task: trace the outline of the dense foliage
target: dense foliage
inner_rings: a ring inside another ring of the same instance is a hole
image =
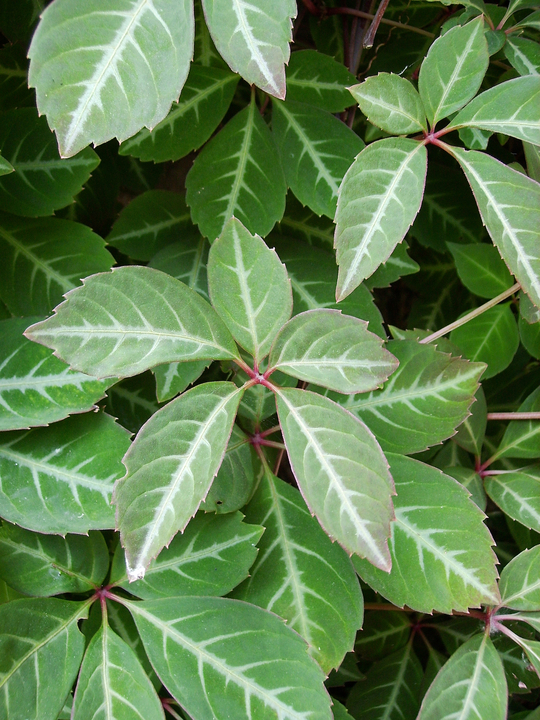
[[[374,3],[348,0],[188,0],[2,0],[0,10],[0,426],[0,720],[173,719],[380,720],[538,720],[540,689],[540,120],[540,10],[533,0],[498,5],[469,0],[453,6],[419,0]]]

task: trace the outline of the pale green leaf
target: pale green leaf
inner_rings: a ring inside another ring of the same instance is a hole
[[[257,235],[253,236],[238,219],[232,218],[226,225],[221,235],[214,243],[210,251],[208,263],[208,282],[212,304],[238,343],[253,356],[256,366],[268,354],[273,341],[280,329],[290,317],[292,310],[292,293],[285,266],[280,261],[275,251],[270,250],[264,241]]]
[[[458,132],[460,139],[467,149],[486,150],[488,146],[492,133],[488,131],[472,127],[461,127]]]
[[[203,0],[203,6],[208,29],[219,52],[234,72],[238,72],[248,83],[256,85],[269,94],[279,98],[285,98],[285,65],[288,61],[290,52],[289,43],[292,39],[292,20],[296,15],[297,9],[295,0],[275,0],[271,3],[260,0]]]
[[[505,720],[507,716],[507,686],[502,662],[492,642],[487,634],[475,636],[462,645],[440,670],[425,696],[417,720],[493,720]]]
[[[499,597],[497,586],[496,557],[492,549],[493,540],[483,521],[485,515],[469,497],[469,493],[456,481],[435,468],[404,456],[392,454],[388,457],[397,492],[394,502],[396,520],[391,525],[392,536],[389,542],[392,564],[391,573],[385,573],[360,558],[354,557],[353,561],[358,573],[373,589],[398,607],[407,606],[420,612],[430,613],[434,610],[445,613],[455,610],[466,612],[469,607],[498,603]]]
[[[370,122],[389,133],[397,135],[404,135],[416,132],[427,131],[427,125],[422,101],[417,91],[409,81],[395,74],[379,73],[378,75],[369,77],[362,83],[349,88],[351,93]]]
[[[56,720],[64,705],[65,700],[75,680],[84,651],[84,637],[78,627],[78,621],[88,615],[89,602],[70,602],[54,598],[17,600],[0,606],[0,656],[2,660],[0,668],[0,717],[6,720]]]
[[[104,581],[109,565],[109,555],[107,546],[101,533],[93,532],[88,535],[69,535],[62,537],[35,533],[4,522],[0,529],[0,575],[10,586],[26,595],[42,597],[64,593],[83,593],[97,588]]]
[[[501,604],[514,610],[527,611],[540,611],[540,544],[532,548],[525,550],[511,560],[502,570],[500,582]]]
[[[390,610],[383,612],[372,610],[366,613],[362,629],[358,634],[355,646],[355,652],[363,658],[372,661],[380,660],[406,645],[410,637],[411,631],[411,624],[407,615],[402,612]]]
[[[105,622],[93,637],[88,646],[81,667],[73,704],[72,720],[165,720],[163,708],[150,680],[145,672],[133,650]]]
[[[204,371],[209,366],[209,361],[201,360],[203,361],[182,362],[178,362],[160,365],[152,369],[156,382],[156,386],[157,398],[160,403],[171,399],[185,390],[199,378]]]
[[[26,339],[23,334],[29,323],[37,318],[13,318],[0,322],[0,345],[2,349],[0,363],[0,431],[13,430],[48,424],[64,419],[68,414],[88,411],[94,408],[94,403],[102,398],[107,388],[113,381],[100,381],[87,375],[73,371],[65,364],[54,356],[50,350]]]
[[[478,92],[489,63],[489,56],[484,31],[484,19],[480,16],[463,26],[456,26],[437,39],[432,45],[421,67],[418,81],[420,95],[432,128],[440,120],[459,110]]]
[[[184,86],[178,103],[174,103],[168,115],[151,130],[143,129],[138,134],[122,143],[119,150],[120,155],[131,155],[139,158],[143,161],[153,161],[157,163],[177,160],[203,145],[211,136],[223,118],[232,100],[239,78],[227,70],[214,67],[203,67],[192,64],[189,75]]]
[[[193,221],[199,225],[201,231],[211,242],[220,235],[225,225],[234,215],[253,233],[266,236],[284,213],[286,186],[274,140],[253,99],[251,103],[236,115],[226,125],[203,149],[196,159],[186,179],[186,199],[191,209]],[[231,13],[229,2],[227,13]]]
[[[46,315],[61,301],[64,294],[81,284],[81,279],[93,273],[109,270],[115,260],[105,248],[103,240],[84,225],[65,220],[53,218],[34,219],[17,217],[1,213],[0,218],[0,251],[3,261],[0,265],[0,296],[13,314],[21,316]]]
[[[244,523],[242,514],[238,512],[219,516],[211,513],[199,513],[189,524],[183,534],[177,534],[170,544],[148,568],[144,578],[132,583],[128,582],[124,553],[120,545],[116,551],[111,572],[110,584],[123,587],[136,596],[146,599],[195,595],[200,596],[218,596],[227,594],[246,577],[257,555],[256,544],[265,529],[257,525]]]
[[[346,652],[352,648],[356,633],[362,621],[363,601],[358,582],[348,556],[337,544],[333,544],[315,519],[310,514],[298,491],[276,477],[267,469],[254,497],[245,510],[247,521],[264,525],[266,529],[259,543],[259,554],[247,580],[235,591],[233,596],[264,608],[280,616],[307,641],[312,655],[326,673],[340,665]]]
[[[537,420],[512,420],[508,425],[500,445],[496,453],[496,458],[502,457],[519,458],[533,458],[540,457],[540,422]],[[540,388],[538,388],[528,396],[518,409],[519,412],[540,412]]]
[[[497,85],[482,93],[464,108],[453,120],[450,127],[475,127],[492,132],[502,133],[540,146],[540,120],[538,109],[540,102],[540,75],[536,74],[514,79]]]
[[[454,259],[459,277],[463,284],[474,294],[478,296],[491,299],[509,289],[513,284],[513,279],[496,248],[492,245],[485,243],[466,244],[446,243]]]
[[[129,603],[128,607],[134,618],[151,661],[166,687],[192,717],[216,720],[251,720],[256,717],[281,720],[331,720],[330,699],[323,686],[324,673],[308,654],[305,642],[275,615],[253,605],[235,600],[204,597],[194,598],[188,597]]]
[[[540,533],[540,465],[536,464],[522,468],[514,472],[504,471],[499,475],[487,477],[484,481],[486,492],[495,503],[509,516],[523,525]]]
[[[31,339],[52,348],[73,368],[98,377],[135,375],[153,366],[172,361],[208,359],[229,359],[237,355],[236,346],[226,327],[211,307],[197,293],[170,276],[148,267],[127,266],[87,278],[83,286],[67,294],[65,302],[56,308],[55,314],[46,320],[30,327],[25,334]]]
[[[340,702],[333,698],[332,707],[332,711],[334,720],[351,720],[352,716],[348,713],[346,709]]]
[[[209,301],[207,277],[207,264],[209,248],[209,243],[198,234],[186,233],[182,240],[169,245],[152,257],[149,266],[167,273],[179,280],[195,291],[205,299]]]
[[[118,425],[108,415],[91,413],[70,418],[46,428],[7,433],[0,435],[0,515],[8,521],[38,532],[63,534],[68,532],[86,533],[91,529],[115,528],[114,508],[110,505],[114,481],[123,475],[121,459],[129,446],[129,433]]]
[[[484,365],[479,363],[474,363],[439,352],[433,346],[422,344],[412,340],[397,340],[388,342],[388,348],[401,364],[381,390],[376,390],[368,394],[344,397],[333,394],[330,396],[367,424],[385,450],[407,454],[421,451],[452,436],[456,428],[468,415]]]
[[[205,497],[223,458],[242,392],[230,382],[216,382],[199,385],[185,393],[154,414],[141,430],[124,458],[127,473],[115,487],[114,500],[117,507],[117,526],[120,530],[122,543],[126,550],[126,561],[129,581],[144,578],[145,569],[178,531],[183,531]]]
[[[274,368],[299,379],[329,388],[341,393],[360,393],[376,389],[396,370],[398,362],[383,346],[382,339],[367,330],[367,322],[343,314],[336,310],[319,309],[307,311],[296,316],[282,328],[273,345],[269,359],[269,368]]]
[[[51,133],[45,118],[39,116],[34,108],[20,108],[3,114],[0,129],[0,152],[16,171],[0,180],[0,210],[28,217],[36,217],[50,215],[55,211],[70,204],[90,177],[91,172],[98,166],[100,159],[92,149],[86,148],[75,157],[61,161],[54,137]]]
[[[387,572],[391,568],[387,542],[393,517],[392,496],[394,491],[392,478],[388,471],[388,464],[375,438],[364,424],[338,405],[323,397],[310,392],[291,388],[281,388],[277,396],[278,413],[292,468],[307,504],[329,536],[340,543],[350,553],[356,552]]]
[[[339,187],[346,172],[357,155],[364,148],[364,143],[358,136],[336,117],[325,111],[307,104],[289,101],[283,102],[273,101],[272,128],[280,154],[287,184],[301,203],[308,206],[318,215],[325,215],[333,219],[335,214]]]
[[[0,176],[3,176],[11,173],[14,172],[15,168],[4,158],[0,156]]]
[[[529,75],[536,75],[540,74],[540,48],[537,42],[510,34],[507,38],[504,50],[506,57],[510,63],[522,76]]]
[[[148,261],[160,250],[178,240],[183,240],[183,235],[189,238],[196,234],[191,223],[189,210],[182,195],[164,190],[150,190],[138,196],[123,209],[106,239],[107,243],[134,259]]]
[[[339,275],[336,297],[341,300],[388,259],[397,244],[402,241],[419,210],[422,201],[427,165],[427,155],[425,146],[418,142],[404,138],[388,138],[369,145],[358,156],[347,172],[340,188],[336,216],[335,244],[339,269]]]
[[[462,167],[473,190],[484,224],[510,270],[535,305],[540,306],[540,184],[524,175],[506,166],[487,154],[453,147],[452,152]]]
[[[83,4],[69,0],[58,0],[45,9],[28,53],[31,59],[29,85],[36,88],[39,112],[47,116],[49,125],[56,131],[62,156],[70,157],[90,143],[100,144],[115,137],[121,142],[145,127],[152,128],[166,116],[173,101],[177,100],[188,73],[193,47],[194,20],[192,3],[188,0],[180,0],[172,4],[166,0],[111,0],[105,5],[99,0],[90,0]]]
[[[287,99],[310,104],[333,113],[341,112],[352,104],[347,87],[355,82],[356,78],[343,64],[338,62],[328,55],[314,50],[301,50],[292,53],[286,73]]]

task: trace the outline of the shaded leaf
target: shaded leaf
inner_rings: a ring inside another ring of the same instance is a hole
[[[366,613],[362,629],[358,634],[354,649],[360,656],[369,660],[380,660],[402,647],[408,642],[411,632],[411,621],[405,613],[391,610],[383,612],[373,610]]]
[[[28,66],[25,49],[21,44],[4,45],[0,52],[0,107],[1,111],[24,107],[35,107],[35,96],[27,86]],[[7,34],[5,18],[0,18],[0,25],[2,26],[3,34]],[[14,6],[10,5],[9,10],[14,11]]]
[[[463,284],[473,293],[478,296],[491,299],[502,293],[511,287],[513,283],[513,279],[495,246],[484,243],[466,244],[446,243],[455,261],[458,274]]]
[[[521,458],[533,458],[540,457],[540,448],[539,444],[540,432],[540,423],[536,420],[513,420],[508,425],[500,445],[496,453],[496,458],[502,457]],[[540,388],[538,388],[530,394],[520,406],[518,412],[536,412],[540,411]]]
[[[287,100],[297,101],[316,106],[333,113],[340,112],[351,105],[351,98],[347,87],[356,81],[355,77],[342,63],[338,62],[328,55],[312,50],[300,50],[292,53],[286,72]]]
[[[456,465],[457,466],[441,467],[442,471],[447,475],[455,479],[468,490],[471,495],[471,500],[485,513],[487,502],[483,479],[479,476],[475,469]]]
[[[207,278],[207,267],[209,244],[204,238],[199,235],[188,233],[180,241],[169,245],[152,257],[149,266],[167,273],[179,280],[195,291],[205,299],[209,301]]]
[[[458,428],[454,441],[461,447],[467,451],[477,456],[480,456],[485,434],[487,423],[487,409],[485,395],[481,386],[475,394],[475,400],[470,409],[471,413]]]
[[[540,546],[536,544],[533,548],[525,550],[511,560],[502,570],[499,584],[501,596],[501,604],[514,610],[529,611],[540,611]]]
[[[333,246],[334,225],[331,220],[323,216],[319,217],[308,208],[303,206],[295,197],[292,193],[288,193],[285,214],[279,222],[279,232],[288,236],[297,238],[311,245],[328,250]]]
[[[106,401],[104,405],[106,411],[118,420],[120,424],[132,433],[138,432],[142,425],[160,408],[156,398],[156,391],[154,379],[149,371],[131,378],[126,379],[116,384],[108,390]]]
[[[349,88],[351,93],[370,122],[389,133],[397,135],[404,135],[416,132],[427,131],[427,126],[424,109],[419,94],[410,82],[398,75],[386,73],[379,73],[378,75],[369,77],[362,83]]]
[[[407,243],[403,241],[401,244],[398,244],[386,262],[381,265],[370,278],[365,281],[365,286],[370,289],[386,287],[403,276],[413,274],[419,271],[420,267],[416,261],[409,257]],[[342,301],[341,307],[345,306]]]

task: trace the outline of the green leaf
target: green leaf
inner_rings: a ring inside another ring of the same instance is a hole
[[[502,133],[540,146],[540,121],[537,110],[540,99],[540,75],[529,75],[502,83],[482,93],[461,111],[453,120],[449,127],[462,127],[466,126],[475,127],[492,132]]]
[[[14,172],[15,168],[4,158],[0,156],[0,176],[3,176],[11,173]]]
[[[215,382],[196,386],[154,414],[141,430],[124,458],[127,474],[115,486],[114,501],[117,507],[117,526],[120,530],[122,543],[126,550],[126,562],[130,581],[143,578],[147,566],[170,541],[178,531],[183,531],[203,500],[222,461],[242,392],[230,382]]]
[[[478,128],[463,127],[458,130],[459,137],[462,142],[468,149],[481,150],[486,150],[488,146],[492,133]]]
[[[83,593],[97,588],[104,581],[109,565],[109,553],[102,534],[94,531],[89,535],[69,535],[62,537],[34,533],[4,522],[0,529],[0,576],[13,588],[27,595],[41,597],[66,593]]]
[[[182,195],[164,190],[150,190],[138,196],[127,205],[120,214],[105,241],[133,259],[148,261],[159,251],[174,242],[183,235],[191,236],[196,234],[191,224],[190,214]]]
[[[84,412],[95,409],[94,403],[103,397],[105,391],[112,381],[99,381],[84,374],[73,371],[53,355],[50,350],[27,340],[22,334],[33,318],[14,318],[0,321],[0,342],[3,358],[0,364],[0,431],[13,430],[48,424],[63,419],[72,413]]]
[[[213,40],[220,54],[234,72],[238,72],[248,83],[256,85],[268,94],[280,98],[285,98],[285,67],[290,55],[289,43],[292,39],[292,20],[296,15],[297,9],[295,0],[275,0],[270,4],[262,0],[253,0],[249,3],[238,0],[202,0],[207,25]]]
[[[343,314],[336,310],[319,309],[308,311],[296,316],[283,327],[273,344],[269,359],[269,368],[274,368],[299,379],[329,388],[341,393],[361,393],[378,388],[396,370],[398,362],[383,346],[382,339],[367,330],[367,322]]]
[[[396,650],[406,645],[410,637],[411,631],[411,625],[409,617],[404,613],[391,610],[381,612],[374,610],[366,613],[362,630],[358,635],[355,645],[355,652],[363,658],[373,661],[382,659],[391,654]]]
[[[496,453],[496,458],[504,457],[517,458],[533,458],[540,457],[540,449],[539,445],[540,431],[540,423],[536,420],[512,420],[508,425],[500,445]],[[540,388],[536,388],[519,407],[519,412],[536,412],[540,411]]]
[[[334,720],[351,720],[352,716],[348,713],[346,709],[340,702],[333,698],[332,703],[332,711]]]
[[[14,316],[47,315],[61,300],[65,293],[80,285],[81,279],[93,273],[109,270],[114,262],[112,256],[105,249],[103,240],[84,225],[54,218],[33,219],[21,218],[1,213],[0,218],[0,251],[3,261],[0,265],[0,296]]]
[[[278,414],[293,471],[310,511],[314,513],[328,535],[339,542],[349,553],[357,553],[387,572],[391,566],[387,544],[393,513],[392,505],[393,485],[386,460],[375,438],[364,424],[338,405],[323,397],[307,391],[290,388],[281,388],[277,396]]]
[[[99,377],[135,375],[153,366],[170,361],[209,359],[229,359],[237,355],[236,346],[226,327],[214,311],[198,294],[167,274],[146,267],[129,266],[86,278],[83,287],[70,292],[52,317],[27,329],[26,337],[52,348],[75,369]]]
[[[132,433],[136,433],[141,427],[159,407],[156,397],[156,389],[154,379],[150,371],[140,375],[126,379],[116,384],[108,390],[105,405],[106,412],[117,419],[121,425]]]
[[[330,699],[323,686],[324,674],[313,659],[308,656],[305,642],[278,617],[253,605],[230,599],[202,597],[195,598],[188,597],[129,603],[128,607],[134,618],[152,663],[167,688],[192,717],[220,720],[249,720],[255,717],[325,720],[331,720]]]
[[[35,95],[27,86],[28,62],[26,56],[25,47],[19,44],[4,45],[0,52],[0,110],[4,111],[24,107],[35,107]],[[5,19],[0,17],[0,24],[3,30],[3,34],[7,34]],[[9,11],[13,12],[14,6],[10,5]],[[0,13],[4,12],[2,7]]]
[[[347,87],[355,82],[356,78],[345,66],[327,55],[313,50],[300,50],[292,53],[286,72],[287,100],[297,101],[316,106],[333,113],[341,112],[351,105],[350,95]]]
[[[459,277],[463,284],[474,294],[478,296],[491,299],[502,293],[511,287],[513,283],[513,279],[495,247],[484,243],[465,244],[446,243],[454,259]]]
[[[453,147],[452,152],[462,167],[474,193],[484,224],[510,270],[535,305],[540,306],[540,184],[520,173],[506,166],[487,154]]]
[[[386,73],[379,73],[378,75],[369,77],[362,83],[349,88],[351,93],[370,122],[389,133],[397,135],[404,135],[416,132],[427,131],[427,125],[422,101],[418,93],[411,83],[398,75]]]
[[[24,108],[9,111],[3,115],[0,127],[0,153],[13,167],[16,172],[0,180],[0,210],[28,217],[36,217],[50,215],[55,211],[73,202],[74,196],[79,193],[100,161],[96,153],[89,148],[85,149],[76,156],[68,160],[61,160],[58,153],[57,145],[44,117],[39,118],[35,108]]]
[[[388,342],[387,347],[401,364],[382,389],[367,394],[346,397],[333,395],[330,396],[368,425],[377,438],[384,450],[407,454],[421,451],[452,436],[457,426],[466,418],[478,387],[478,381],[484,369],[484,365],[463,360],[438,351],[431,345],[421,344],[412,340],[397,340]]]
[[[480,87],[489,63],[489,56],[484,31],[484,18],[480,17],[462,26],[456,26],[440,37],[433,43],[421,66],[418,80],[419,90],[428,119],[433,128],[440,120],[459,110],[474,97]]]
[[[121,459],[129,446],[129,433],[114,422],[112,418],[100,412],[70,418],[46,428],[1,434],[0,443],[0,515],[8,521],[38,532],[63,534],[68,532],[86,533],[91,529],[106,529],[115,527],[114,510],[110,504],[114,481],[123,475]]]
[[[176,161],[202,146],[211,136],[223,118],[229,107],[237,85],[239,77],[226,70],[214,67],[204,67],[192,64],[179,101],[173,105],[168,115],[151,130],[143,129],[133,137],[123,142],[119,149],[119,155],[131,155],[139,158],[143,161],[153,161],[157,163],[168,161]]]
[[[522,694],[527,693],[540,686],[540,679],[534,668],[520,646],[507,636],[501,633],[492,637],[494,645],[503,662],[509,695],[516,693]],[[524,627],[513,621],[512,625],[518,628],[522,635]],[[516,613],[517,619],[525,619],[529,614],[520,616]],[[533,716],[530,720],[539,720]],[[513,717],[517,720],[516,716]]]
[[[525,550],[511,560],[502,570],[500,581],[501,605],[515,610],[528,611],[540,611],[540,544]]]
[[[289,101],[285,102],[273,101],[272,128],[280,154],[287,184],[301,203],[308,206],[318,215],[325,215],[333,219],[335,214],[339,188],[346,172],[357,155],[364,147],[363,141],[340,120],[327,112],[306,104]]]
[[[49,125],[57,132],[61,156],[70,157],[90,143],[100,144],[115,137],[121,142],[144,127],[153,127],[165,117],[173,101],[177,100],[188,73],[193,47],[194,22],[192,4],[186,0],[171,4],[165,0],[111,0],[105,5],[94,2],[84,5],[67,0],[58,0],[44,11],[29,50],[30,64],[29,85],[36,88],[39,113],[47,115]]]
[[[183,534],[176,535],[168,548],[164,549],[156,560],[151,563],[143,579],[128,583],[124,552],[119,544],[114,558],[110,581],[112,585],[119,585],[140,598],[147,599],[196,595],[201,596],[219,596],[227,594],[246,577],[257,555],[256,544],[265,529],[257,525],[244,523],[242,514],[238,512],[224,515],[198,513],[189,524]]]
[[[0,606],[0,656],[2,660],[0,671],[0,716],[10,720],[56,720],[76,677],[84,650],[84,637],[78,627],[78,621],[88,615],[89,602],[70,602],[53,598],[39,599],[21,599]]]
[[[404,276],[416,273],[421,269],[416,261],[410,258],[407,251],[408,247],[407,243],[404,241],[396,247],[386,262],[381,265],[369,279],[365,281],[365,286],[370,289],[387,287],[392,283]],[[341,307],[345,307],[343,301]],[[352,314],[348,311],[347,314]]]
[[[267,468],[256,494],[245,510],[248,522],[264,524],[266,529],[259,543],[259,554],[248,579],[235,591],[233,596],[266,609],[285,619],[309,644],[311,653],[326,674],[340,665],[347,651],[352,648],[356,632],[362,623],[363,601],[358,582],[348,556],[337,544],[333,544],[315,519],[310,514],[298,491],[276,477]]]
[[[336,297],[341,300],[366,278],[373,274],[380,264],[386,262],[397,244],[402,241],[419,210],[423,195],[427,163],[427,155],[425,146],[413,140],[402,138],[388,138],[369,145],[358,156],[347,172],[340,188],[337,207],[335,244],[339,269],[339,275]]]
[[[214,243],[210,251],[208,265],[208,282],[212,304],[238,343],[253,356],[256,366],[269,353],[271,345],[279,330],[290,317],[292,310],[292,293],[286,270],[275,252],[269,249],[263,240],[257,235],[253,236],[237,219],[233,218],[226,225],[221,235]]]
[[[80,670],[71,718],[75,720],[93,720],[98,717],[107,718],[129,718],[133,720],[164,720],[165,716],[160,700],[134,651],[105,622],[93,637],[86,651]]]
[[[538,10],[523,18],[519,23],[520,26],[529,27],[536,29],[540,29],[540,10]],[[537,7],[537,5],[532,5],[531,3],[531,7]]]
[[[159,252],[151,260],[148,266],[167,273],[179,280],[195,291],[205,299],[209,301],[207,277],[207,264],[209,249],[209,243],[198,234],[186,233],[182,240],[169,245]]]
[[[491,548],[493,541],[488,530],[482,521],[485,515],[469,498],[469,494],[458,482],[432,467],[407,457],[392,454],[388,456],[397,491],[394,501],[396,519],[391,526],[392,534],[389,544],[393,567],[387,575],[364,560],[354,557],[353,562],[358,573],[373,589],[398,607],[407,606],[420,612],[430,613],[434,610],[448,614],[455,610],[466,612],[469,607],[498,603],[499,597],[496,581],[496,557]]]
[[[481,385],[475,395],[475,401],[472,405],[470,410],[471,414],[467,417],[459,427],[457,432],[453,439],[461,447],[467,451],[477,456],[480,456],[484,440],[487,423],[487,406],[484,392]]]
[[[530,75],[536,75],[540,74],[540,49],[537,43],[529,39],[508,35],[504,50],[506,57],[510,63],[518,72],[521,76]]]
[[[520,313],[518,320],[518,325],[521,343],[530,355],[537,359],[540,359],[540,323],[536,323],[532,324],[528,323]]]
[[[260,383],[253,386],[248,387],[244,394],[238,410],[238,414],[242,419],[242,426],[248,431],[252,433],[259,432],[264,421],[272,416],[276,414],[276,405],[274,392]],[[276,386],[283,387],[297,387],[297,380],[277,371],[272,380]],[[243,386],[250,379],[247,374],[240,371],[235,374],[234,379],[235,384],[239,387]],[[250,489],[253,490],[253,484]]]
[[[504,720],[507,716],[507,686],[502,662],[488,635],[484,634],[475,636],[462,645],[440,670],[425,696],[417,720],[450,720],[454,718],[483,718],[494,720]]]
[[[486,363],[487,367],[484,374],[484,380],[492,377],[501,372],[509,366],[519,346],[519,334],[517,324],[509,303],[504,303],[491,308],[450,333],[450,339],[463,353],[467,358],[474,362]]]
[[[199,225],[201,231],[211,242],[220,235],[225,225],[234,215],[252,232],[265,237],[284,213],[286,186],[274,140],[253,99],[251,103],[236,115],[226,125],[203,149],[196,159],[186,179],[186,199],[191,209],[193,221]],[[227,12],[231,14],[230,3]]]
[[[498,475],[487,477],[484,481],[485,489],[490,498],[510,517],[531,529],[540,532],[540,464],[528,466],[514,472],[507,470]]]
[[[306,243],[328,250],[333,247],[334,224],[327,218],[323,216],[319,217],[312,212],[309,208],[303,206],[295,197],[292,193],[288,193],[285,214],[279,222],[279,234],[285,234],[290,237],[297,238]]]
[[[532,666],[538,675],[540,676],[540,642],[533,640],[526,640],[520,636],[512,632],[507,630],[507,634],[524,650]]]
[[[184,362],[180,362],[165,364],[152,368],[156,381],[156,386],[157,398],[160,403],[171,399],[185,390],[200,377],[209,364],[209,361],[201,360],[203,361]]]
[[[388,720],[415,720],[420,704],[420,687],[423,675],[422,665],[414,652],[412,643],[408,643],[405,647],[390,655],[371,666],[364,680],[357,683],[352,689],[347,700],[347,707],[353,718],[388,718]]]

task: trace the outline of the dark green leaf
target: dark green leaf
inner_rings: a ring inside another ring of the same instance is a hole
[[[456,268],[461,281],[472,293],[478,296],[491,299],[502,293],[511,287],[513,283],[513,279],[495,247],[484,243],[465,244],[446,243],[456,263]]]
[[[509,423],[499,447],[496,453],[496,457],[524,458],[533,458],[540,457],[540,448],[539,444],[540,432],[540,422],[537,420],[514,420]],[[519,412],[540,412],[540,388],[537,389],[531,393],[519,407]]]
[[[14,108],[29,107],[35,107],[35,96],[29,89],[27,84],[28,64],[24,47],[18,44],[4,46],[0,51],[0,110],[5,111]],[[0,16],[0,25],[6,35],[6,27]],[[14,8],[14,4],[10,4],[9,8]],[[5,9],[1,8],[0,13]]]
[[[476,393],[475,400],[470,409],[471,414],[463,422],[458,428],[457,432],[453,439],[461,447],[477,456],[481,454],[487,423],[487,409],[485,395],[481,386]]]
[[[207,278],[207,264],[209,248],[208,242],[198,234],[186,233],[182,240],[169,245],[159,252],[151,260],[148,266],[167,273],[179,280],[195,291],[205,299],[209,301]]]
[[[373,610],[366,613],[362,629],[357,638],[355,645],[355,650],[360,656],[369,660],[380,660],[406,644],[411,634],[411,622],[406,613],[389,610],[384,612]]]
[[[518,325],[521,343],[530,355],[537,359],[540,359],[540,322],[529,324],[520,313],[518,320]]]
[[[333,113],[340,112],[352,104],[347,86],[355,83],[356,79],[343,65],[327,55],[313,50],[303,50],[292,53],[286,73],[287,99],[301,102],[316,106]]]
[[[154,378],[149,371],[139,375],[123,380],[109,389],[104,407],[108,414],[116,418],[121,425],[133,433],[138,432],[142,425],[160,408],[156,398],[156,390]]]

